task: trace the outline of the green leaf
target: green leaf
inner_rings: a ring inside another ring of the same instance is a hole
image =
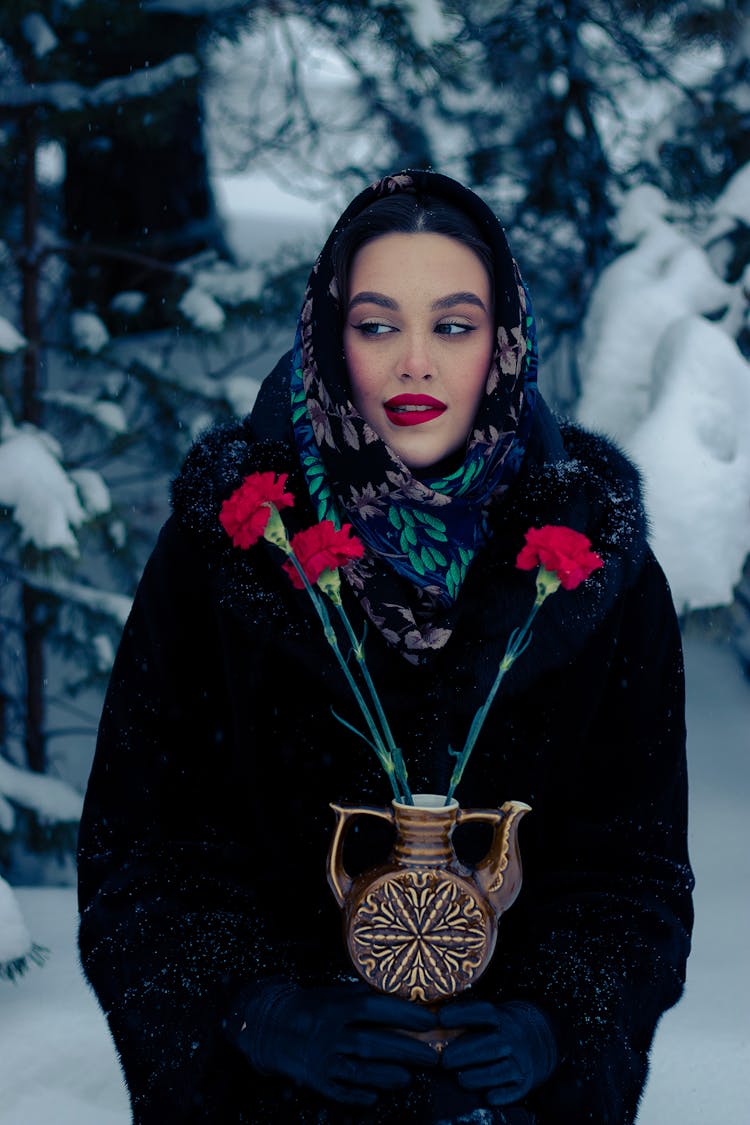
[[[425,534],[440,543],[447,543],[447,534],[428,527],[425,530]]]
[[[398,530],[402,530],[402,523],[398,508],[392,505],[388,510],[388,518],[390,523]]]
[[[415,513],[405,508],[401,508],[400,511],[404,525],[413,528],[415,525]]]
[[[409,559],[413,569],[421,576],[424,576],[426,572],[424,567],[420,559],[417,554],[413,552],[409,552]]]
[[[458,592],[459,585],[455,578],[449,572],[446,579],[446,584],[449,595],[455,599]]]
[[[431,554],[435,561],[436,566],[443,567],[447,567],[448,563],[447,558],[432,545],[430,549]]]
[[[416,546],[418,543],[418,538],[414,530],[410,527],[405,527],[401,537],[403,545],[404,542],[410,546]]]
[[[436,566],[435,560],[432,552],[427,547],[423,546],[420,550],[420,556],[425,566],[429,570],[434,570]]]
[[[466,477],[466,482],[468,483],[472,481],[475,476],[477,476],[481,469],[481,463],[479,460],[475,460],[469,467]]]
[[[414,514],[419,520],[435,530],[445,533],[446,529],[446,525],[441,521],[426,511],[419,510],[415,510]]]

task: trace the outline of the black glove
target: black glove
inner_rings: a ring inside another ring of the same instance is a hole
[[[464,1033],[449,1042],[442,1055],[442,1067],[458,1072],[458,1081],[464,1088],[483,1092],[488,1104],[492,1106],[508,1105],[518,1101],[552,1074],[557,1062],[557,1049],[552,1029],[545,1015],[533,1004],[518,1000],[497,1006],[485,1001],[459,1001],[442,1009],[440,1013],[440,1027],[466,1029]]]
[[[376,1103],[378,1092],[407,1086],[411,1078],[409,1067],[435,1067],[439,1056],[431,1046],[397,1030],[429,1031],[437,1025],[434,1014],[404,999],[377,994],[364,984],[347,983],[324,987],[301,987],[276,979],[255,985],[244,994],[228,1034],[257,1070],[269,1074],[281,1074],[338,1102],[367,1106]]]

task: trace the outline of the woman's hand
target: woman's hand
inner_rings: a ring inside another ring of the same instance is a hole
[[[439,1059],[435,1051],[428,1045],[401,1031],[428,1031],[436,1026],[436,1017],[427,1010],[400,998],[376,994],[364,984],[355,983],[305,988],[276,980],[262,983],[248,991],[239,1009],[234,1032],[229,1035],[258,1071],[286,1076],[337,1102],[367,1106],[375,1103],[379,1093],[408,1086],[411,1076],[410,1068],[436,1067]]]
[[[557,1062],[557,1048],[551,1027],[543,1013],[531,1003],[519,1001],[496,1005],[483,1001],[459,1001],[443,1008],[440,1013],[440,1027],[466,1029],[447,1045],[442,1055],[442,1067],[458,1072],[458,1081],[464,1088],[483,1092],[489,1106],[509,1105],[519,1100],[550,1076]]]

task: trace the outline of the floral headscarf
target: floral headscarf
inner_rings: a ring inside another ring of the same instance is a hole
[[[503,494],[521,465],[531,424],[536,393],[537,352],[535,326],[529,297],[498,220],[479,197],[452,179],[433,172],[409,171],[384,178],[358,195],[345,211],[314,266],[305,295],[292,360],[291,403],[294,432],[307,485],[319,519],[351,522],[366,548],[364,557],[346,567],[345,575],[371,621],[406,659],[418,663],[450,638],[450,613],[469,567],[486,534],[486,512],[490,500]],[[443,478],[415,477],[395,452],[375,433],[354,407],[341,343],[340,310],[331,249],[346,224],[380,197],[399,192],[442,199],[470,215],[494,256],[496,347],[462,465]]]

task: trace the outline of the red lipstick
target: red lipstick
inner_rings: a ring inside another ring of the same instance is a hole
[[[384,409],[389,421],[398,426],[414,426],[433,420],[441,415],[447,408],[444,403],[427,395],[417,394],[401,394],[389,399],[384,405]]]

